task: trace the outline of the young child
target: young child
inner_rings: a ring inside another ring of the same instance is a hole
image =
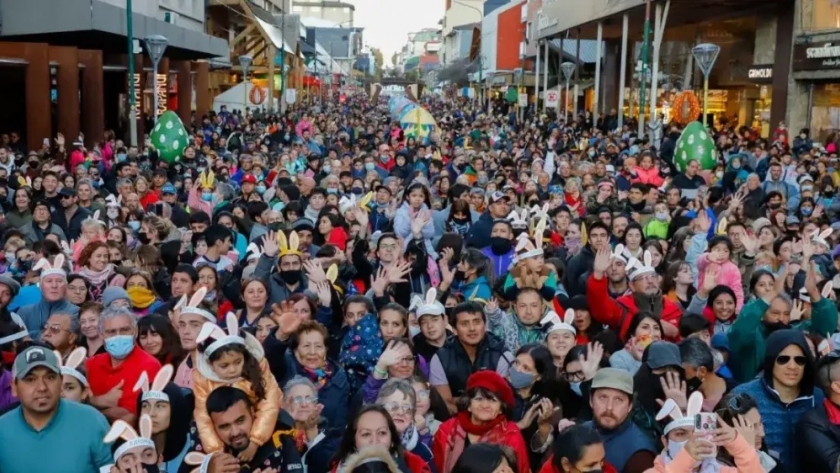
[[[702,254],[697,258],[698,280],[697,287],[702,287],[705,276],[706,267],[710,264],[716,264],[721,268],[717,279],[719,285],[727,286],[733,291],[736,297],[736,313],[739,313],[744,302],[744,293],[741,278],[741,274],[738,266],[733,263],[730,258],[733,248],[732,242],[727,236],[721,235],[716,235],[708,242],[708,252]]]
[[[97,210],[92,216],[83,220],[81,226],[82,231],[79,241],[71,242],[72,252],[72,261],[78,261],[82,250],[90,243],[94,241],[106,241],[106,230],[105,225],[100,219],[100,212]]]
[[[236,316],[232,313],[228,313],[226,319],[227,333],[218,326],[209,322],[205,322],[197,339],[198,346],[197,369],[193,371],[193,386],[195,398],[195,408],[194,415],[201,443],[205,452],[210,453],[222,451],[224,444],[216,434],[211,420],[206,410],[206,400],[210,393],[217,387],[229,385],[247,392],[256,408],[255,420],[250,433],[250,445],[237,456],[242,461],[250,461],[258,448],[271,439],[282,403],[282,393],[265,359],[262,347],[252,334],[244,332],[240,334]]]
[[[668,231],[671,219],[668,207],[665,202],[658,202],[654,207],[654,218],[647,223],[644,228],[644,236],[647,238],[654,237],[666,240],[668,239]]]

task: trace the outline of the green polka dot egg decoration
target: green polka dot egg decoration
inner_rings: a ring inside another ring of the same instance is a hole
[[[171,164],[179,160],[188,143],[188,134],[181,120],[175,112],[171,111],[165,111],[159,118],[151,133],[150,138],[151,143],[158,152],[161,159]]]
[[[680,172],[685,172],[689,161],[696,159],[700,164],[701,170],[709,170],[713,169],[717,163],[717,151],[713,140],[709,133],[700,121],[694,121],[688,124],[677,141],[674,156],[674,161],[675,165]]]

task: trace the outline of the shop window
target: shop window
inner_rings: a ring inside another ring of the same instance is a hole
[[[814,12],[812,30],[819,30],[840,29],[840,1],[836,0],[814,0]]]
[[[828,135],[840,128],[840,84],[814,84],[813,93],[813,106],[811,110],[811,124],[812,136],[819,141],[824,142]]]

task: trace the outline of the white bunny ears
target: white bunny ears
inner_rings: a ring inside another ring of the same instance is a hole
[[[528,225],[527,218],[528,214],[528,210],[524,209],[520,216],[515,210],[510,213],[507,218],[513,228],[522,230],[527,229]]]
[[[45,257],[38,261],[32,269],[34,271],[40,270],[40,278],[42,279],[48,276],[54,275],[58,275],[66,278],[67,275],[64,269],[65,257],[63,254],[58,254],[54,259],[52,265]]]
[[[435,315],[442,316],[445,312],[445,307],[437,299],[437,289],[433,287],[428,289],[424,300],[418,295],[414,295],[411,301],[409,311],[414,310],[417,318],[419,319],[422,315]]]
[[[140,418],[139,425],[140,431],[140,435],[129,424],[122,420],[117,420],[111,427],[104,438],[104,443],[112,443],[119,439],[125,440],[125,443],[120,446],[114,453],[114,461],[117,462],[122,455],[137,447],[150,448],[155,449],[155,444],[152,438],[152,422],[151,417],[147,414],[143,414]]]
[[[259,247],[256,243],[251,243],[246,249],[246,261],[250,261],[253,259],[259,259],[262,253]]]
[[[575,311],[572,309],[567,309],[562,320],[555,311],[550,311],[542,318],[541,325],[548,328],[547,333],[549,334],[556,331],[564,330],[569,331],[576,335],[576,329],[573,324],[575,316]]]
[[[644,254],[644,263],[643,263],[636,259],[631,257],[627,264],[627,268],[632,270],[628,276],[631,281],[639,277],[649,273],[655,273],[655,269],[652,265],[652,255],[649,251],[645,251]]]
[[[205,322],[196,340],[200,344],[211,338],[215,340],[205,349],[205,355],[209,357],[214,352],[225,345],[236,344],[246,346],[245,339],[239,335],[239,325],[236,317],[232,312],[227,314],[226,319],[227,333],[220,327],[214,323]]]
[[[821,232],[819,230],[815,230],[812,234],[812,241],[820,244],[826,247],[826,248],[830,248],[832,246],[828,243],[827,238],[833,233],[833,229],[829,227]]]
[[[621,261],[626,265],[628,262],[628,253],[623,244],[617,244],[612,253],[611,258],[613,259],[617,259]]]
[[[533,243],[526,231],[519,235],[515,249],[517,262],[532,257],[542,256],[544,252],[542,247],[543,241],[543,234],[546,227],[546,219],[540,219],[533,232]]]
[[[184,457],[184,461],[187,465],[196,466],[190,473],[207,473],[209,470],[209,465],[213,454],[207,454],[200,452],[194,451],[189,453]]]
[[[702,411],[702,405],[704,401],[704,396],[698,391],[694,391],[688,399],[687,410],[685,416],[673,399],[668,399],[660,410],[656,416],[656,420],[659,421],[670,416],[673,420],[664,427],[664,434],[667,436],[669,432],[677,428],[681,428],[694,426],[694,417]]]
[[[60,370],[62,375],[67,375],[76,378],[84,387],[88,387],[89,385],[87,378],[77,369],[85,359],[87,354],[87,349],[83,347],[78,347],[72,351],[68,357],[66,362],[61,363]],[[62,358],[61,354],[57,351],[55,351],[58,360],[60,361]]]
[[[156,375],[150,388],[148,374],[143,371],[133,389],[135,392],[142,389],[141,401],[152,400],[157,400],[169,402],[169,396],[163,391],[170,381],[174,373],[173,365],[167,364],[160,369]]]
[[[206,288],[201,287],[194,293],[192,297],[188,299],[186,294],[182,296],[179,302],[176,304],[175,309],[180,309],[182,314],[192,314],[202,316],[210,322],[215,324],[216,320],[215,316],[209,312],[200,308],[199,305],[204,299],[207,293]]]
[[[120,207],[121,205],[121,194],[119,197],[115,197],[113,194],[109,194],[105,199],[106,201],[106,205],[109,207]]]
[[[95,212],[83,220],[82,224],[97,224],[104,227],[104,223],[100,219],[100,210],[96,210]]]
[[[357,200],[355,194],[351,194],[348,196],[344,196],[340,198],[339,205],[339,210],[341,215],[343,215],[348,211],[354,208],[357,204]]]
[[[821,297],[828,299],[830,296],[834,288],[834,284],[832,280],[827,280],[821,292]],[[807,289],[803,287],[799,292],[799,299],[804,302],[813,302],[809,294]]]

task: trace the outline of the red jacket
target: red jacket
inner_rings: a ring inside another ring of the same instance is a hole
[[[548,458],[539,471],[539,473],[563,473],[554,467],[553,462],[553,455]],[[614,467],[605,461],[602,468],[603,473],[619,473]]]
[[[631,293],[615,299],[611,298],[608,291],[608,281],[606,277],[597,280],[594,275],[590,275],[587,284],[586,298],[591,316],[597,322],[608,325],[611,329],[619,331],[620,340],[626,340],[626,335],[632,319],[638,312],[635,299]],[[661,320],[665,321],[677,326],[682,315],[682,309],[675,303],[663,296],[662,301],[662,307]]]
[[[431,473],[431,470],[428,464],[420,456],[405,450],[403,458],[407,466],[411,473]],[[339,464],[334,462],[331,469],[331,473],[337,473]]]
[[[479,442],[505,445],[513,450],[517,459],[518,467],[518,473],[530,473],[529,452],[520,430],[514,422],[508,421],[498,425],[481,438]],[[466,436],[466,432],[458,425],[457,415],[444,422],[438,429],[432,441],[432,452],[438,473],[452,473],[446,469],[447,456],[451,454],[457,436]]]

